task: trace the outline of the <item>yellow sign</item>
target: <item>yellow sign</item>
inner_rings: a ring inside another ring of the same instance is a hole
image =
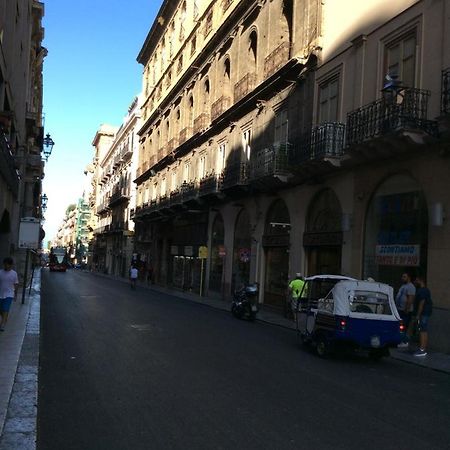
[[[204,246],[200,246],[202,247],[199,247],[199,252],[198,257],[201,259],[207,259],[208,255],[208,247]]]

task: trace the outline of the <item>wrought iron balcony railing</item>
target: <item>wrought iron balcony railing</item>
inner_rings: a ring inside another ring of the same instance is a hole
[[[196,134],[204,130],[208,127],[210,123],[210,119],[209,114],[205,113],[201,113],[194,121],[193,133]]]
[[[441,100],[441,113],[444,114],[450,114],[450,68],[448,68],[442,71],[442,77]]]
[[[419,129],[434,135],[436,128],[434,122],[428,121],[427,116],[428,100],[431,93],[426,90],[407,88],[402,91],[393,101],[382,98],[349,113],[347,117],[347,131],[346,138],[348,146],[361,143],[367,140],[372,139],[403,128],[408,128]]]
[[[265,58],[264,65],[264,75],[266,79],[276,72],[288,62],[290,54],[290,46],[289,42],[285,42],[280,45]]]
[[[130,158],[132,156],[133,150],[132,152],[132,147],[130,144],[126,144],[122,149],[120,155],[122,160],[126,160]]]
[[[184,182],[181,187],[182,201],[183,202],[187,202],[196,199],[198,194],[198,188],[196,182],[192,181],[190,182]]]
[[[238,160],[236,161],[231,161],[224,170],[222,176],[222,190],[231,189],[236,187],[248,185],[249,181],[249,163]]]
[[[237,102],[251,92],[255,88],[256,84],[256,73],[247,73],[240,81],[235,84],[234,89],[234,100]]]
[[[221,184],[221,178],[217,177],[216,173],[212,173],[202,178],[199,183],[199,196],[202,197],[210,195],[218,194],[220,192]]]
[[[159,198],[159,209],[161,210],[166,209],[170,207],[170,197],[166,195],[161,195]]]
[[[345,143],[345,125],[337,122],[330,122],[321,124],[315,127],[309,132],[304,135],[295,148],[291,155],[292,163],[302,163],[309,160],[319,160],[325,158],[339,157],[343,155]]]
[[[227,110],[230,106],[230,97],[226,96],[221,96],[218,100],[213,103],[211,107],[211,120],[215,120],[216,119]]]
[[[288,143],[277,143],[270,147],[258,150],[252,155],[250,165],[250,178],[254,180],[267,177],[280,176],[286,176],[289,172],[289,161],[291,145]]]
[[[171,207],[180,205],[182,201],[182,194],[181,190],[177,189],[174,190],[170,192],[170,205]]]

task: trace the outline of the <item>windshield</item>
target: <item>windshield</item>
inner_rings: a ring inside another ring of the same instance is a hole
[[[391,315],[392,313],[390,306],[389,301],[388,295],[380,292],[366,291],[355,291],[354,294],[349,296],[350,304],[350,311],[360,313],[372,314]]]

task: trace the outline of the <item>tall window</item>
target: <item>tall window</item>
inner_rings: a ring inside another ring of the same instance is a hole
[[[318,119],[319,123],[330,122],[336,122],[338,118],[338,108],[339,86],[339,79],[340,78],[336,77],[323,83],[319,87],[319,104]]]
[[[251,129],[247,129],[249,130],[244,131],[242,136],[243,148],[244,156],[246,160],[250,160],[251,150]]]
[[[189,182],[190,180],[190,172],[191,168],[190,163],[189,161],[185,163],[184,168],[184,175],[183,173],[184,178],[184,182]]]
[[[177,189],[177,174],[176,170],[173,170],[171,180],[171,190],[174,191]]]
[[[198,0],[194,0],[193,3],[193,14],[194,20],[197,19],[197,18],[199,14]]]
[[[217,161],[217,166],[216,164],[217,170],[217,174],[221,174],[222,172],[225,168],[226,148],[226,143],[221,143],[218,148]]]
[[[417,43],[416,32],[404,36],[401,38],[391,43],[386,45],[385,60],[385,73],[392,76],[396,76],[399,81],[401,81],[403,86],[410,87],[415,87],[416,57],[416,53]]]
[[[254,30],[250,33],[249,38],[249,47],[248,51],[249,55],[249,63],[251,66],[250,70],[254,71],[256,70],[257,58],[257,32]]]
[[[165,196],[167,193],[167,180],[165,176],[162,180],[161,186],[161,190],[160,194],[161,196]]]
[[[274,142],[279,143],[286,143],[288,140],[288,120],[287,109],[282,109],[276,114],[275,119],[275,125]]]
[[[198,167],[198,176],[199,180],[203,178],[206,174],[206,156],[204,155],[200,157]]]

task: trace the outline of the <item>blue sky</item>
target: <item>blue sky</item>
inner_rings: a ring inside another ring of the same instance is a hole
[[[45,132],[50,133],[55,142],[53,152],[46,166],[43,191],[49,198],[45,225],[46,241],[54,236],[69,204],[75,202],[82,195],[84,179],[83,171],[92,158],[92,140],[100,124],[105,123],[120,125],[131,102],[141,89],[142,66],[137,63],[136,59],[161,3],[159,0],[81,0],[74,2],[63,0],[46,0],[44,21],[45,33],[44,46],[49,50],[44,65],[44,98]]]

